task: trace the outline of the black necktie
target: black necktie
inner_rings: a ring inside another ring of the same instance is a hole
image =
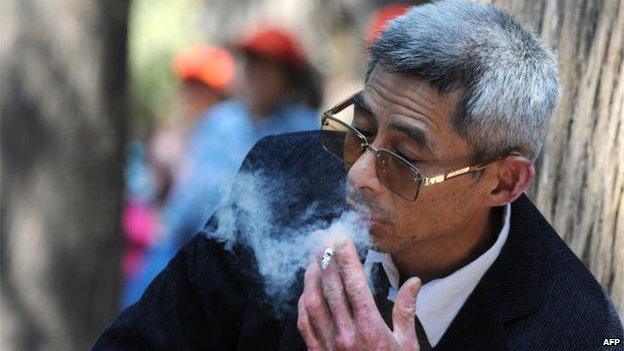
[[[392,314],[393,302],[387,298],[390,286],[390,283],[381,263],[375,263],[372,267],[371,276],[374,286],[374,298],[378,309],[383,319],[390,328],[392,328]],[[426,334],[417,316],[415,316],[415,328],[421,351],[426,351],[431,350],[431,347],[426,336]]]

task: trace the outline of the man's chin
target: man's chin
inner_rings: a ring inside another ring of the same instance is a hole
[[[388,253],[392,253],[392,245],[389,234],[385,228],[381,228],[377,226],[370,227],[370,237],[371,235],[373,249],[376,251]]]

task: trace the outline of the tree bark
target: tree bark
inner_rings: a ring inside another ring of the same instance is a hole
[[[624,315],[624,81],[623,49],[624,27],[624,1],[612,0],[585,0],[567,1],[545,0],[493,0],[492,3],[508,10],[527,24],[537,29],[541,37],[556,50],[560,67],[560,84],[563,95],[551,121],[543,152],[538,161],[537,180],[530,192],[531,197],[538,207],[576,254],[582,259],[598,280],[609,292],[620,314]]]
[[[1,102],[2,110],[2,146],[1,263],[2,325],[0,350],[83,350],[88,348],[98,334],[118,310],[121,240],[119,222],[122,200],[122,156],[124,135],[126,40],[128,1],[85,2],[74,0],[9,0],[2,2],[2,45],[1,58],[2,80]]]

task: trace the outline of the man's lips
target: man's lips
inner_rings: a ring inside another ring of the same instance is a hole
[[[368,207],[347,197],[346,202],[349,207],[361,216],[364,221],[368,222],[370,226],[383,222],[387,222],[383,218],[377,215]]]

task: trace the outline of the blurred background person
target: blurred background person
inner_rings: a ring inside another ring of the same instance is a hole
[[[176,180],[161,212],[162,225],[156,242],[149,248],[145,263],[138,274],[129,280],[125,290],[122,303],[126,306],[137,300],[145,288],[181,246],[202,227],[220,201],[224,198],[244,157],[255,143],[264,136],[297,131],[317,129],[319,124],[317,113],[321,98],[321,84],[319,74],[312,68],[296,38],[284,29],[266,26],[246,35],[232,45],[242,60],[242,76],[238,86],[241,92],[235,98],[219,103],[201,115],[196,125],[191,132],[183,158],[180,175]]]
[[[316,112],[321,102],[322,93],[320,76],[309,62],[296,38],[290,33],[283,29],[274,27],[261,27],[233,45],[237,52],[242,55],[243,67],[243,77],[239,107],[244,110],[238,113],[244,114],[247,120],[256,122],[258,131],[266,128],[268,133],[273,129],[288,130],[313,129],[318,127]]]
[[[196,214],[192,212],[192,205],[200,199],[191,197],[193,187],[202,186],[201,162],[205,162],[201,148],[204,138],[211,138],[201,126],[208,117],[212,107],[230,96],[235,78],[235,62],[233,56],[225,49],[207,45],[197,45],[185,49],[178,53],[172,61],[172,71],[179,81],[177,93],[177,113],[163,126],[158,129],[149,143],[149,156],[144,150],[142,143],[136,139],[130,144],[126,174],[127,203],[122,217],[124,233],[126,237],[126,248],[122,262],[125,282],[122,294],[122,305],[130,304],[129,298],[141,293],[135,289],[137,279],[145,269],[145,252],[148,247],[161,241],[168,232],[179,229],[185,225],[183,221],[193,221]]]
[[[157,201],[162,205],[166,199],[173,184],[178,177],[192,139],[202,138],[195,132],[198,124],[206,117],[209,110],[214,105],[231,97],[235,83],[235,61],[233,55],[226,49],[208,45],[196,45],[183,49],[172,59],[171,70],[178,82],[174,106],[174,110],[156,130],[149,144],[149,161],[154,170]]]

